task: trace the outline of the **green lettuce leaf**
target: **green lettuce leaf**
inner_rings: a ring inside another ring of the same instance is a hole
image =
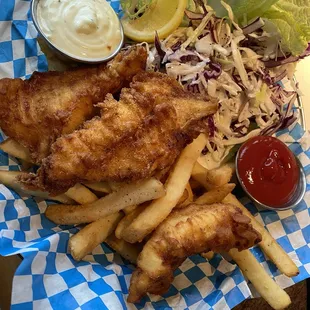
[[[279,0],[226,0],[225,2],[230,5],[233,11],[235,17],[241,25],[246,24],[252,19],[256,17],[260,17],[263,13],[270,9],[272,5],[276,3]],[[208,4],[215,10],[218,16],[223,17],[227,15],[227,11],[223,7],[220,2],[220,0],[208,0]]]
[[[262,17],[268,20],[268,24],[271,23],[276,32],[281,36],[275,36],[275,40],[279,40],[279,37],[282,49],[291,53],[295,56],[302,54],[306,49],[310,40],[310,0],[229,0],[225,0],[226,3],[231,6],[235,17],[239,24],[243,26],[255,18]],[[223,17],[228,14],[221,4],[219,0],[209,0],[208,3],[216,12],[218,16]],[[266,25],[266,29],[268,32],[268,28]]]
[[[310,40],[310,0],[280,0],[261,16],[262,17],[266,18],[275,25],[277,29],[281,36],[281,42],[282,48],[291,52],[295,56],[303,53],[306,49]]]

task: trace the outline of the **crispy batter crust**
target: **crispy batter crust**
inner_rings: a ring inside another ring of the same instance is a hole
[[[115,93],[130,82],[133,75],[145,69],[146,59],[146,50],[142,47],[137,47],[118,54],[111,62],[95,67],[84,67],[64,72],[35,72],[29,80],[13,79],[0,79],[0,126],[5,134],[29,149],[33,162],[38,163],[50,153],[50,146],[60,135],[71,133],[87,120],[94,116],[95,112],[94,104],[105,99],[106,93]]]
[[[101,117],[96,117],[84,124],[83,128],[72,133],[61,137],[53,144],[51,155],[44,160],[37,176],[27,175],[22,178],[23,182],[31,186],[38,187],[55,194],[64,191],[76,183],[83,181],[106,181],[129,182],[147,178],[172,165],[183,147],[199,134],[200,128],[199,121],[216,111],[217,105],[198,96],[186,93],[175,80],[163,74],[157,73],[141,73],[134,77],[131,88],[123,88],[118,102],[109,94],[103,103],[97,104],[101,111]]]
[[[173,271],[179,267],[188,256],[199,253],[206,252],[211,250],[217,252],[224,251],[226,252],[233,248],[237,248],[241,250],[248,248],[261,241],[261,236],[252,226],[248,217],[244,216],[238,208],[228,204],[200,205],[193,204],[184,209],[180,209],[175,211],[160,225],[146,244],[138,258],[137,268],[134,272],[131,281],[128,300],[130,302],[136,302],[140,300],[144,294],[149,293],[161,295],[165,293],[168,289],[173,280]]]

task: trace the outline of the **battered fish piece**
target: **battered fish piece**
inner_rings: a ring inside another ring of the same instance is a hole
[[[82,129],[76,131],[72,134],[60,137],[53,145],[51,155],[44,160],[37,176],[27,174],[22,180],[26,185],[44,189],[53,194],[63,192],[78,182],[87,181],[97,182],[102,181],[130,182],[148,178],[172,165],[182,149],[194,138],[200,133],[199,120],[217,111],[217,104],[206,100],[202,97],[185,92],[178,82],[164,74],[143,72],[134,77],[131,88],[122,90],[119,102],[109,94],[105,101],[97,106],[101,109],[101,117],[96,117],[85,123]]]
[[[137,264],[137,268],[133,273],[130,284],[128,302],[137,302],[147,293],[161,295],[167,292],[173,280],[173,273],[183,262],[188,257],[194,254],[210,251],[218,252],[223,251],[228,252],[231,248],[236,248],[241,251],[248,248],[261,241],[261,237],[260,233],[253,229],[249,218],[243,215],[241,211],[232,205],[228,204],[198,205],[193,204],[183,209],[179,209],[173,212],[156,230],[150,239],[148,240],[138,258]]]
[[[134,75],[145,69],[147,55],[144,47],[138,46],[120,53],[109,63],[91,67],[84,67],[64,72],[35,72],[29,80],[13,79],[0,79],[0,126],[4,133],[18,142],[29,150],[34,163],[40,164],[42,159],[49,155],[51,145],[59,136],[71,133],[87,120],[92,118],[95,114],[95,104],[103,100],[108,93],[116,93],[124,86],[128,86]]]

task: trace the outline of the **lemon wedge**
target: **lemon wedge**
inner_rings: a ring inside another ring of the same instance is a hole
[[[155,35],[155,31],[157,31],[160,39],[165,38],[170,34],[176,29],[177,29],[183,20],[184,12],[188,4],[188,0],[157,0],[152,2],[150,6],[142,16],[136,19],[130,19],[126,17],[121,20],[123,27],[125,35],[131,39],[138,42],[154,42]]]

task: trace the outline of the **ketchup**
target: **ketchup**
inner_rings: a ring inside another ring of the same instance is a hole
[[[298,165],[294,155],[284,143],[274,137],[264,136],[258,136],[249,140],[241,146],[238,154],[237,163],[239,178],[242,184],[253,197],[260,202],[268,206],[281,208],[284,204],[288,203],[294,194],[297,188],[300,174]]]

